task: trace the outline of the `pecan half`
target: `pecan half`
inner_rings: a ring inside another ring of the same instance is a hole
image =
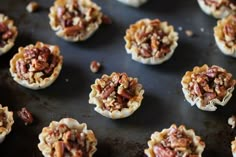
[[[24,121],[25,125],[27,125],[32,124],[34,120],[32,114],[31,113],[27,108],[23,107],[20,111],[17,112],[18,116]]]

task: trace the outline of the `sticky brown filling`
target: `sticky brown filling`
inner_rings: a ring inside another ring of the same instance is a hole
[[[53,55],[48,47],[44,46],[40,48],[35,47],[33,48],[26,48],[24,49],[23,58],[20,59],[16,61],[16,72],[19,78],[28,80],[33,79],[35,79],[35,77],[39,77],[43,79],[50,76],[53,72],[59,61],[59,60],[58,56]],[[34,75],[39,72],[41,72],[39,76],[34,76]]]
[[[14,34],[8,27],[5,23],[1,22],[0,23],[0,48],[3,47],[8,44],[8,40],[12,38]]]

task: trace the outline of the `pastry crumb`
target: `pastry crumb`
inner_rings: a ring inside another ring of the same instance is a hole
[[[236,116],[234,115],[233,114],[230,118],[229,116],[228,123],[231,127],[233,130],[235,128],[236,122]]]
[[[205,30],[203,27],[201,28],[200,29],[201,32],[205,32]]]
[[[26,10],[30,13],[32,13],[38,10],[39,8],[39,4],[37,2],[33,1],[32,1],[26,6]]]
[[[183,27],[181,26],[179,26],[178,29],[179,31],[183,31]]]
[[[194,34],[193,31],[189,30],[186,30],[185,33],[188,37],[193,37]]]

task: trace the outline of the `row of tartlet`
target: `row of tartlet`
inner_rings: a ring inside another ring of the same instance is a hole
[[[95,110],[104,116],[115,119],[130,116],[141,104],[144,91],[141,84],[138,83],[136,78],[130,78],[124,73],[113,73],[109,76],[104,74],[101,79],[96,80],[94,85],[91,86],[92,90],[90,94],[89,102],[96,105]],[[162,22],[159,20],[142,19],[133,25],[127,30],[125,38],[126,42],[126,48],[127,52],[132,54],[133,59],[145,64],[159,64],[169,59],[177,46],[178,35],[174,30],[173,26],[169,26],[166,22]],[[10,63],[10,71],[15,81],[24,86],[33,89],[45,88],[51,84],[56,79],[60,72],[62,65],[62,57],[57,46],[50,45],[39,42],[34,45],[19,48],[19,52],[14,56]],[[216,109],[215,104],[225,105],[232,95],[235,83],[231,75],[225,70],[220,67],[216,66],[209,67],[205,65],[201,67],[195,67],[193,71],[186,73],[182,80],[183,90],[186,98],[192,105],[195,104],[201,109],[211,111]],[[65,1],[56,1],[49,16],[51,25],[58,35],[66,40],[73,41],[85,40],[94,33],[97,28],[96,24],[102,24],[96,21],[94,25],[88,24],[88,29],[82,29],[84,24],[76,23],[82,26],[74,27],[74,23],[79,22],[77,17],[67,24],[66,20],[67,16],[72,16],[66,12],[71,10],[74,14],[78,14],[78,10],[74,10],[74,4],[66,6],[66,9],[60,8],[66,4]],[[172,153],[172,157],[184,149],[180,156],[186,155],[200,156],[205,146],[195,142],[195,133],[185,133],[182,126],[181,133],[181,138],[186,140],[185,148],[178,146],[172,147],[172,143],[165,139],[170,135],[172,138],[172,130],[178,130],[175,126],[171,126],[170,130],[161,132],[164,135],[153,135],[152,139],[149,143],[149,149],[144,152],[151,156],[159,156],[161,151]],[[62,148],[65,148],[65,144],[72,139],[65,137],[62,142],[50,143],[48,147],[41,143],[39,146],[45,156],[52,151],[50,148],[55,148],[59,154],[63,152]],[[60,123],[66,123],[67,127],[63,128],[66,132],[71,125],[76,127],[76,122],[66,122],[68,119]],[[61,128],[56,123],[49,126],[51,130]],[[81,155],[81,150],[77,151],[68,147],[67,150]],[[195,144],[199,151],[192,151],[190,144]],[[96,140],[91,137],[92,142],[87,139],[92,146],[96,145]],[[7,41],[16,38],[17,32],[12,31],[13,35]],[[63,18],[58,21],[54,19],[55,21],[51,20],[56,16]],[[47,137],[41,134],[40,136],[43,140]],[[171,148],[175,150],[174,152],[167,151]],[[71,136],[77,136],[77,130],[75,133]],[[91,156],[95,151],[91,149]],[[78,134],[81,139],[84,135]],[[84,127],[80,128],[80,134]],[[192,141],[189,143],[189,136]],[[235,147],[232,142],[232,149]],[[13,25],[7,29],[15,27]],[[227,34],[224,36],[227,38]]]
[[[80,123],[76,120],[71,118],[64,118],[59,121],[52,121],[48,126],[43,128],[42,131],[39,135],[39,142],[38,147],[39,149],[45,157],[62,157],[66,156],[77,157],[92,157],[96,150],[97,140],[95,135],[93,131],[88,129],[86,123]],[[193,129],[188,129],[183,125],[177,126],[173,123],[170,127],[159,132],[157,131],[152,134],[151,138],[148,142],[148,148],[143,151],[149,157],[201,157],[205,147],[205,143],[200,137],[196,135]],[[4,118],[0,122],[0,144],[5,139],[6,135],[10,133],[12,126],[14,122],[13,118],[13,114],[10,110],[9,112],[7,107],[2,107],[0,104],[0,116]],[[234,157],[236,156],[236,139],[231,142],[231,149]]]

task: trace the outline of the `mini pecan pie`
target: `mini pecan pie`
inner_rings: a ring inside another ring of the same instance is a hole
[[[231,148],[233,156],[234,157],[236,157],[236,138],[235,136],[235,140],[231,142]]]
[[[197,67],[199,66],[194,67],[193,71],[187,71],[183,77],[181,82],[182,86],[182,89],[186,99],[193,106],[195,103],[199,109],[207,111],[214,111],[217,109],[216,104],[223,106],[230,100],[235,85],[235,81],[232,77],[232,74],[229,73],[224,69],[218,66],[214,65],[210,67],[207,66],[209,65],[204,65],[200,67]]]
[[[8,17],[0,13],[0,55],[1,55],[9,51],[14,45],[15,40],[18,34],[17,28],[14,25],[14,24],[13,20],[9,19]]]
[[[50,8],[50,12],[49,15],[51,28],[55,31],[56,31],[56,35],[68,41],[72,41],[73,42],[86,40],[88,38],[99,28],[99,26],[102,22],[102,17],[101,8],[93,2],[90,0],[56,0],[54,4],[55,5]]]
[[[231,56],[236,57],[236,15],[234,14],[235,15],[231,15],[223,19],[222,19],[217,22],[217,26],[214,27],[214,35],[217,45],[222,52],[223,54]]]
[[[13,112],[9,111],[8,112],[8,107],[4,106],[6,107],[2,107],[1,103],[0,105],[0,142],[1,144],[4,140],[6,136],[7,135],[11,132],[12,126],[14,122],[13,116]]]
[[[147,0],[118,0],[118,1],[130,6],[137,7],[138,7],[147,2]]]
[[[236,1],[234,0],[198,0],[199,5],[203,12],[207,14],[207,15],[211,15],[216,18],[223,18],[235,12],[236,10]]]
[[[169,26],[167,22],[162,22],[158,19],[151,20],[149,19],[141,19],[134,24],[130,25],[130,28],[126,31],[126,35],[124,38],[126,42],[125,48],[126,48],[127,53],[132,55],[132,59],[141,63],[146,64],[160,64],[170,58],[174,52],[174,51],[177,46],[178,34],[174,31],[174,27],[170,25]]]
[[[199,136],[196,136],[194,130],[190,129],[188,130],[182,125],[178,127],[174,124],[169,128],[168,129],[164,129],[160,132],[154,132],[151,136],[151,140],[148,141],[148,144],[149,148],[145,150],[145,154],[149,157],[201,157],[205,147],[205,143],[203,142]]]
[[[49,86],[55,81],[59,74],[61,70],[63,61],[63,57],[60,55],[60,51],[58,46],[45,44],[41,42],[37,42],[36,45],[32,45],[32,44],[25,47],[21,47],[18,49],[18,53],[14,55],[10,62],[10,72],[14,80],[21,85],[28,88],[33,89],[40,89],[45,88]]]
[[[38,147],[44,156],[45,157],[92,157],[93,155],[96,151],[97,140],[92,130],[88,130],[86,124],[84,123],[80,124],[77,120],[70,118],[63,118],[65,119],[61,119],[58,123],[57,121],[52,121],[48,127],[44,127],[39,135],[39,138],[40,142],[38,145]]]
[[[141,84],[138,83],[138,79],[136,78],[128,77],[126,73],[119,73],[113,72],[110,76],[106,75],[102,75],[101,79],[96,79],[95,84],[91,85],[92,90],[90,94],[89,95],[89,102],[90,104],[94,104],[96,105],[95,110],[96,111],[106,117],[114,119],[124,118],[129,116],[136,110],[140,107],[143,96],[144,91]]]

